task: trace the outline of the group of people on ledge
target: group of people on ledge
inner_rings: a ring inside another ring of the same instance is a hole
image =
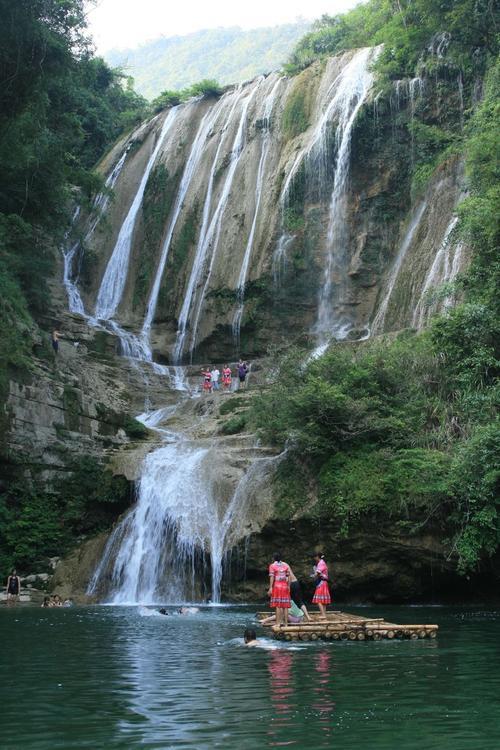
[[[268,594],[270,598],[270,607],[275,609],[275,614],[263,620],[261,624],[269,624],[274,621],[278,626],[285,626],[289,623],[298,624],[304,618],[311,620],[307,608],[304,603],[300,584],[289,565],[281,559],[281,554],[275,553],[273,562],[269,565],[269,587]],[[328,568],[323,553],[317,553],[314,557],[314,566],[312,576],[315,580],[315,592],[311,602],[318,605],[321,618],[326,618],[326,606],[331,603]]]
[[[221,383],[224,391],[230,391],[231,389],[233,376],[231,368],[228,364],[225,364],[221,372],[215,364],[211,369],[207,366],[201,370],[203,381],[203,392],[208,393],[220,390]],[[249,365],[240,358],[236,368],[236,372],[240,388],[246,387],[246,381],[249,370]]]

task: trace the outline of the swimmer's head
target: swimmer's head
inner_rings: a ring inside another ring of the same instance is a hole
[[[254,630],[250,628],[246,628],[244,632],[244,642],[247,643],[251,642],[256,640],[256,635],[255,630]]]
[[[159,611],[160,614],[163,615],[168,615],[168,613],[165,608],[161,608]]]

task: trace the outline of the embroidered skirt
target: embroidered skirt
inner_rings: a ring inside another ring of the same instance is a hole
[[[272,590],[270,603],[270,607],[286,608],[290,608],[291,604],[289,586],[286,581],[275,581]]]
[[[323,580],[316,588],[312,601],[313,604],[331,604],[331,598],[327,581]]]

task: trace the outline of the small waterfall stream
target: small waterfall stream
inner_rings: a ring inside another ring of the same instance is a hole
[[[123,168],[133,141],[129,140],[121,156],[105,181],[106,191],[98,193],[92,204],[90,224],[84,236],[84,245],[91,239],[96,229],[107,210],[111,196],[110,192],[114,187]],[[71,312],[76,313],[88,318],[77,284],[77,276],[74,269],[74,262],[81,250],[81,243],[78,239],[68,250],[63,249],[63,259],[64,263],[63,276],[63,281],[68,297],[68,305]],[[72,219],[71,227],[65,239],[67,240],[72,228],[79,219],[81,211],[80,206],[75,209]]]
[[[459,244],[453,253],[452,240],[453,232],[459,220],[457,216],[453,216],[446,229],[443,239],[425,279],[420,296],[413,313],[412,326],[416,328],[421,329],[435,310],[437,305],[429,304],[429,295],[431,290],[444,283],[453,281],[458,272],[460,265],[460,257],[461,247]]]
[[[322,285],[319,294],[318,316],[314,331],[318,339],[318,345],[322,346],[333,337],[340,339],[345,338],[352,325],[351,317],[346,310],[348,289],[348,265],[347,248],[348,242],[346,212],[350,159],[350,148],[352,131],[359,111],[365,102],[373,84],[373,76],[369,68],[379,51],[367,48],[359,51],[343,70],[334,89],[334,95],[329,106],[329,118],[334,118],[338,121],[335,135],[337,150],[333,189],[330,202],[325,265]]]
[[[284,79],[280,77],[275,82],[270,92],[265,98],[264,103],[262,122],[262,128],[263,132],[260,158],[257,173],[255,192],[255,206],[253,218],[237,283],[237,308],[234,314],[232,323],[233,341],[237,350],[239,349],[240,330],[244,307],[244,297],[251,254],[253,249],[255,233],[260,209],[266,164],[271,140],[271,118],[279,86]]]
[[[114,248],[103,276],[97,297],[95,312],[95,318],[102,320],[109,320],[114,316],[121,300],[126,281],[134,231],[138,214],[141,206],[148,179],[167,135],[176,120],[178,108],[174,107],[169,112],[165,119],[155,146],[148,162],[131,206],[121,228]]]
[[[417,207],[414,211],[389,274],[385,294],[373,320],[372,329],[372,333],[380,333],[384,330],[384,326],[388,308],[394,288],[407,253],[412,243],[424,213],[427,207],[427,203],[424,199]]]

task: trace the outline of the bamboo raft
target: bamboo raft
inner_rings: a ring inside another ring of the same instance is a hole
[[[299,624],[290,624],[286,626],[278,626],[270,623],[263,626],[271,629],[274,638],[278,640],[295,641],[338,640],[362,641],[369,640],[378,641],[384,639],[409,639],[414,640],[428,638],[434,639],[437,635],[438,625],[434,624],[397,624],[386,621],[382,618],[368,618],[339,611],[327,613],[326,620],[316,613],[310,615],[312,621],[305,621]],[[267,612],[258,612],[257,617],[260,622],[274,613]]]

